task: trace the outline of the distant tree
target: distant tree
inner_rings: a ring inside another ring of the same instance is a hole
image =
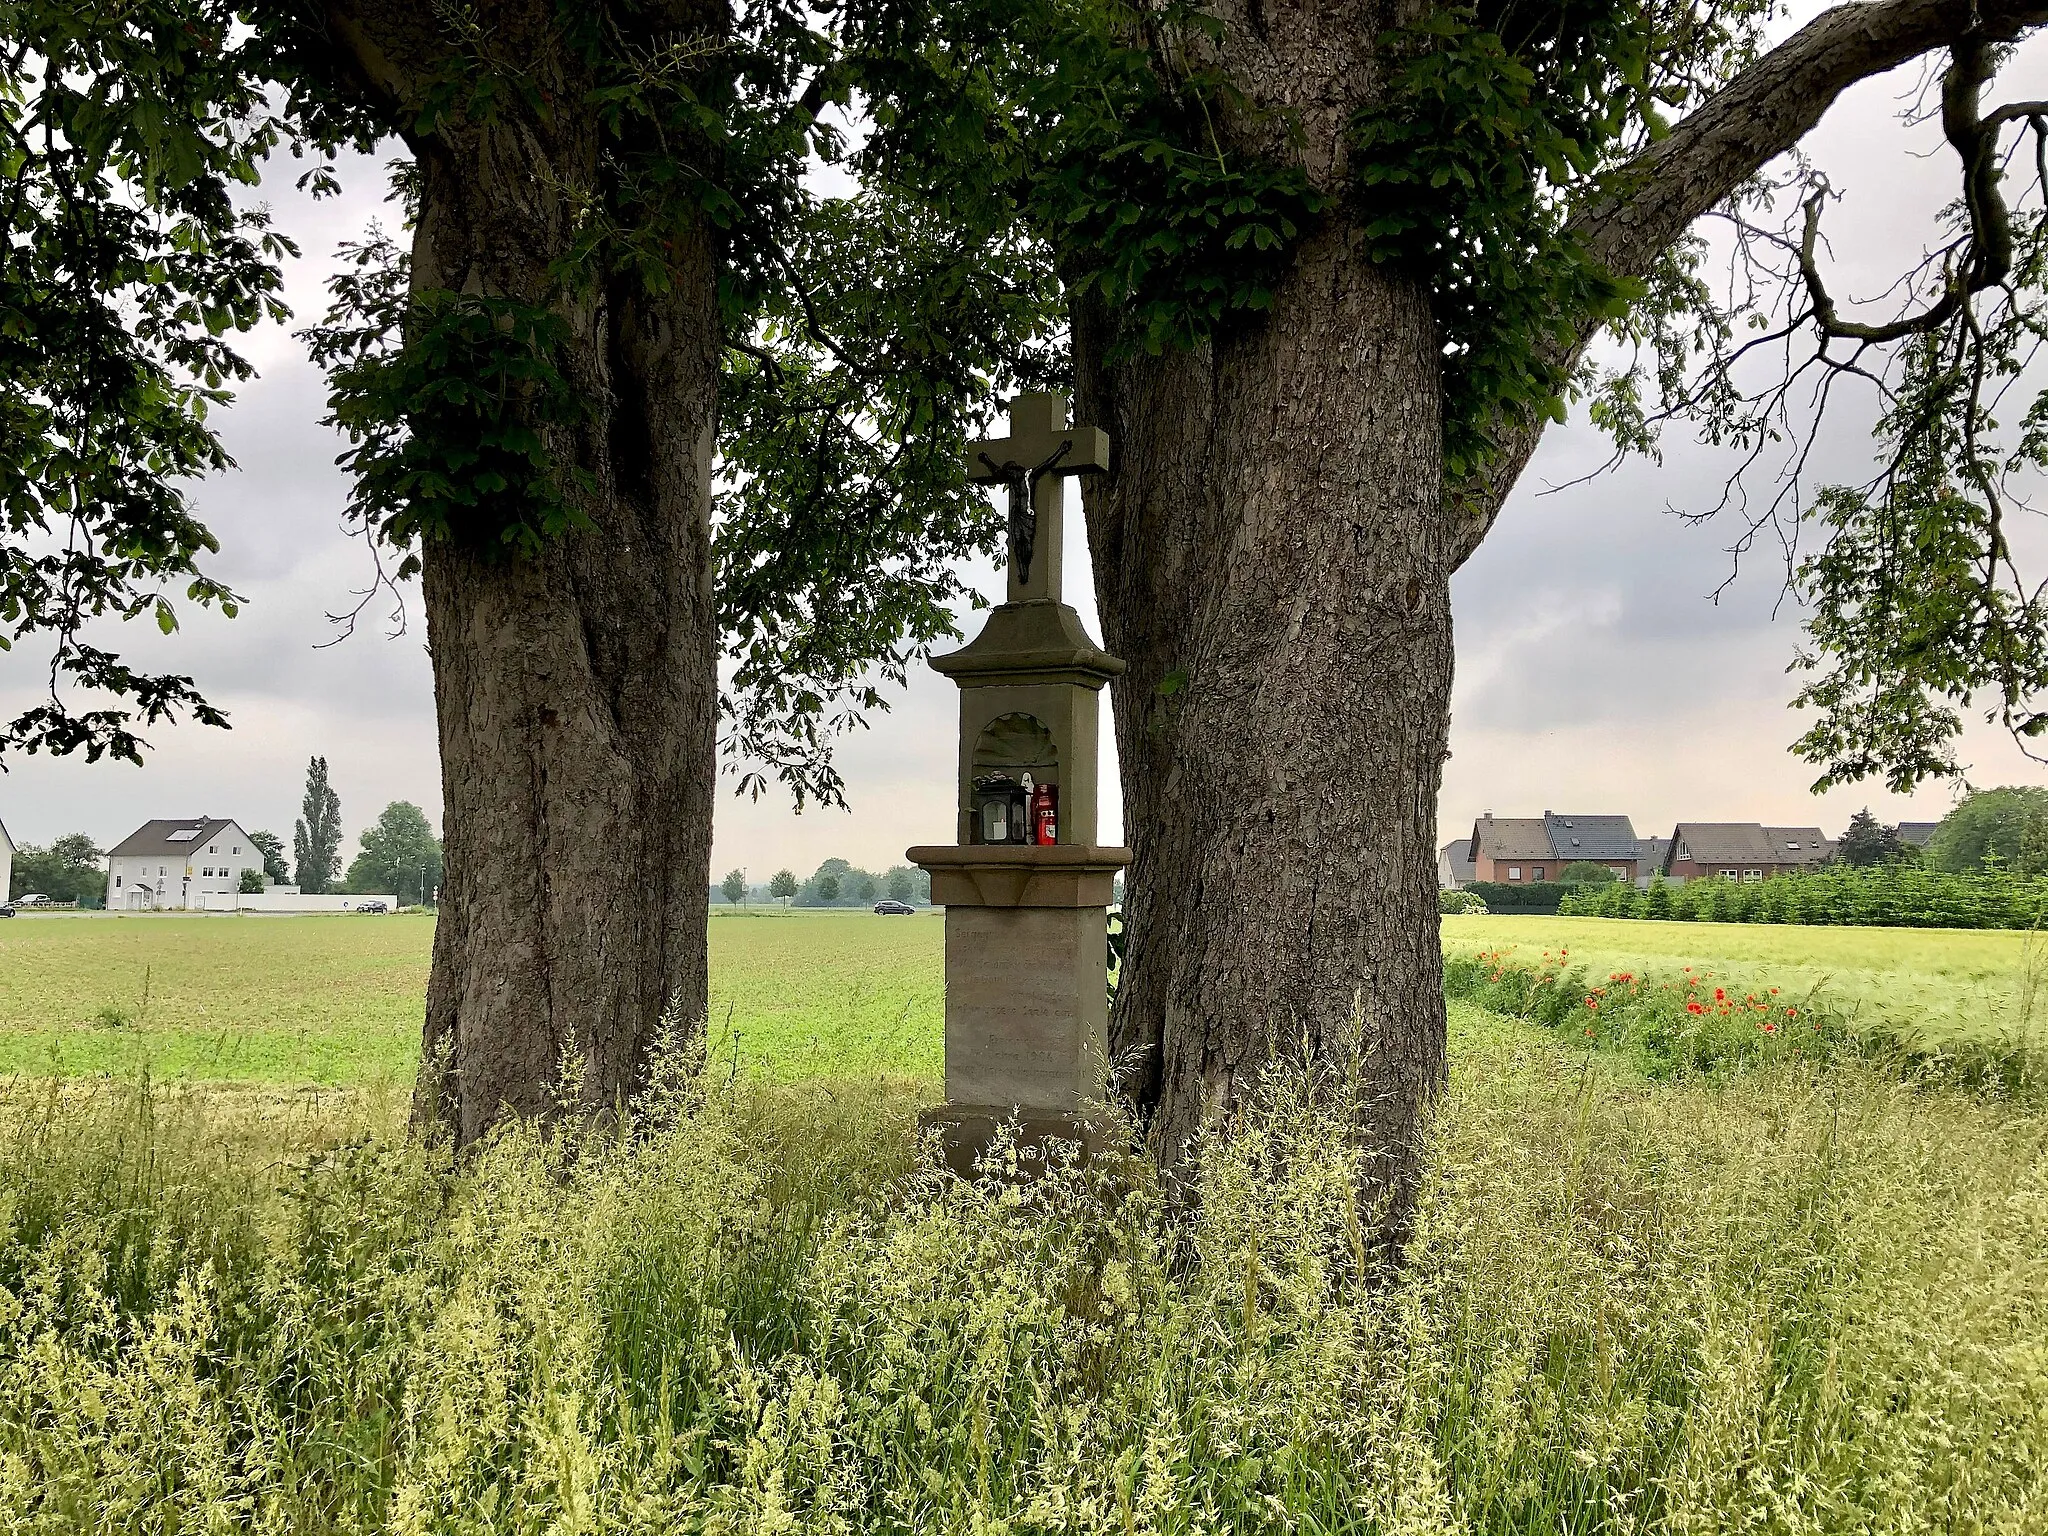
[[[106,891],[106,876],[102,863],[104,855],[88,835],[80,833],[62,836],[46,847],[23,845],[16,850],[7,895],[11,898],[31,893],[42,894],[55,901],[103,905]]]
[[[831,905],[838,900],[840,891],[848,887],[854,871],[848,860],[834,857],[823,861],[801,887],[797,895],[797,906]],[[833,882],[832,895],[825,894],[825,883],[829,880]]]
[[[404,901],[409,893],[416,904],[423,904],[442,880],[442,848],[423,809],[409,802],[391,802],[361,837],[361,852],[350,865],[345,884],[351,892],[390,892]]]
[[[898,867],[890,871],[886,877],[886,890],[889,898],[901,902],[909,902],[915,888],[913,879],[909,870],[903,867]]]
[[[309,759],[306,790],[302,804],[302,814],[295,828],[294,846],[296,882],[307,895],[327,892],[340,872],[341,810],[338,796],[329,783],[327,763],[323,756]]]
[[[769,888],[771,896],[780,899],[793,898],[797,893],[800,886],[792,870],[784,869],[779,871],[773,876]]]
[[[88,870],[96,869],[106,855],[88,834],[75,833],[59,837],[50,846],[49,852],[69,865]]]
[[[250,868],[245,868],[241,871],[238,890],[243,894],[260,894],[265,890],[264,872]]]
[[[874,902],[879,894],[876,879],[870,874],[864,872],[859,874],[854,883],[853,894],[858,901],[864,904]]]
[[[1906,846],[1899,838],[1896,828],[1883,825],[1865,807],[1853,815],[1837,847],[1836,857],[1842,862],[1854,866],[1870,866],[1897,862],[1903,857]]]
[[[1611,867],[1591,861],[1579,860],[1566,864],[1559,873],[1558,879],[1561,883],[1574,884],[1602,884],[1615,882],[1619,877]]]
[[[2025,875],[2040,875],[2048,872],[2048,816],[2030,819],[2024,827],[2018,853],[2013,866],[2014,872]]]
[[[250,834],[251,843],[263,856],[263,873],[273,882],[279,884],[291,884],[291,871],[286,862],[282,840],[274,833],[259,830]]]
[[[728,905],[739,905],[746,897],[747,885],[745,873],[740,869],[734,869],[727,874],[721,883],[721,891]]]
[[[2048,789],[2026,786],[2007,786],[1969,793],[1939,824],[1924,853],[1925,862],[1934,869],[1958,873],[1981,871],[1990,861],[2009,869],[2019,867],[2028,824],[2048,817]]]

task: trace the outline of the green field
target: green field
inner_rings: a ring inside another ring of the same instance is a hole
[[[50,916],[0,923],[0,1072],[118,1072],[145,1065],[156,1075],[199,1080],[406,1085],[413,1075],[433,928],[430,916]],[[2039,1027],[2042,945],[2016,932],[1812,928],[1494,916],[1445,920],[1447,950],[1508,949],[1529,961],[1564,950],[1596,980],[1617,969],[1677,975],[1687,964],[1745,985],[1770,983],[1804,995],[1816,988],[1867,1013],[1936,1035],[2014,1037]],[[783,1079],[883,1074],[935,1084],[942,1070],[942,924],[936,915],[886,919],[861,911],[718,913],[711,923],[711,1051],[717,1071]]]
[[[156,1075],[197,1079],[345,1084],[408,1083],[414,1074],[433,931],[431,916],[23,916],[0,924],[0,1073],[123,1071],[146,1065]],[[779,1077],[885,1073],[936,1082],[940,1074],[942,922],[934,915],[888,918],[855,911],[718,914],[710,926],[712,1053],[719,1068]]]

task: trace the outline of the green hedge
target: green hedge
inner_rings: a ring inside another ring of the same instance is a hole
[[[1999,874],[1952,874],[1910,865],[1843,867],[1746,883],[1708,877],[1676,885],[1657,881],[1646,891],[1627,886],[1578,887],[1556,908],[1561,915],[1692,921],[1783,923],[1823,925],[2025,929],[2039,926],[2048,912],[2048,878]]]
[[[1493,913],[1554,914],[1560,911],[1560,904],[1568,895],[1588,889],[1584,886],[1550,881],[1528,882],[1475,882],[1464,885],[1463,889],[1475,893],[1486,902],[1489,911]]]

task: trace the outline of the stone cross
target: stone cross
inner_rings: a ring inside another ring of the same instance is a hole
[[[964,459],[970,482],[1003,484],[1009,492],[1008,577],[1007,602],[1058,601],[1062,594],[1064,476],[1107,471],[1109,444],[1105,431],[1089,424],[1067,424],[1067,402],[1059,395],[1036,393],[1017,396],[1009,408],[1009,436],[969,444]]]

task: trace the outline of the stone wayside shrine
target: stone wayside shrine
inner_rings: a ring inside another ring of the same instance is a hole
[[[945,1105],[926,1117],[941,1132],[948,1163],[966,1173],[1000,1124],[1015,1120],[1020,1157],[1041,1157],[1047,1140],[1095,1141],[1082,1109],[1104,1093],[1107,1066],[1106,909],[1129,850],[1096,846],[1100,691],[1125,665],[1096,646],[1061,595],[1064,477],[1108,468],[1107,434],[1091,425],[1067,425],[1065,400],[1033,393],[1011,403],[1009,437],[968,445],[968,479],[1008,490],[1008,592],[972,643],[931,663],[961,688],[957,845],[912,847],[907,857],[932,875],[932,900],[945,910]]]

